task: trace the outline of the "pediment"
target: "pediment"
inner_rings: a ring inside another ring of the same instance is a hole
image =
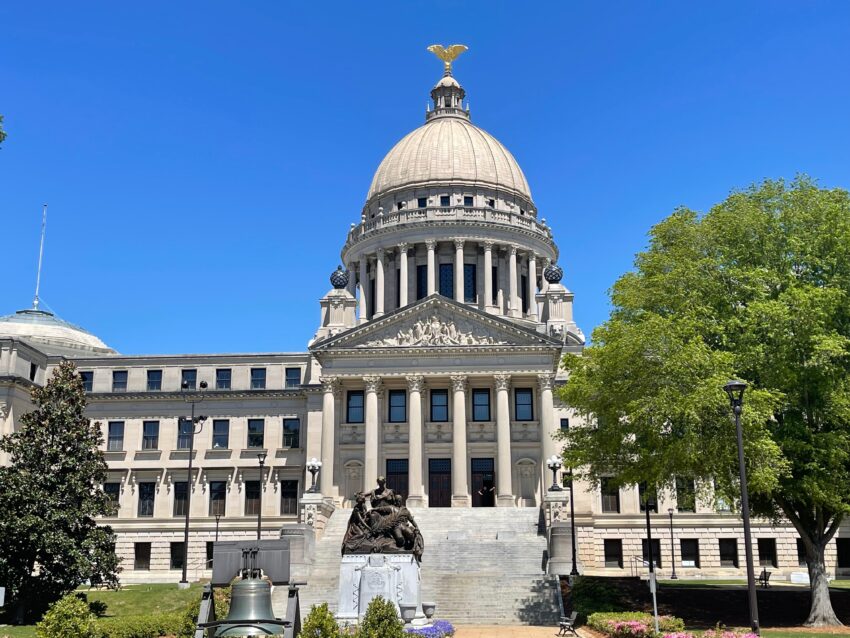
[[[380,318],[314,344],[310,350],[318,352],[339,350],[446,348],[560,347],[561,343],[544,334],[502,318],[494,316],[438,295],[433,295],[415,303],[390,313]]]

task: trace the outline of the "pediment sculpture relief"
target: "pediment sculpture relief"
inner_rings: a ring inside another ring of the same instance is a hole
[[[501,345],[507,343],[490,335],[475,335],[471,329],[465,330],[457,325],[455,321],[443,319],[433,314],[430,319],[424,320],[420,319],[410,328],[399,330],[396,335],[372,340],[363,344],[359,344],[355,347],[420,346],[449,346],[472,345]]]

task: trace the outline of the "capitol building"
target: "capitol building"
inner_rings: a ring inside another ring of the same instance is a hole
[[[341,267],[329,263],[331,288],[318,302],[316,334],[304,336],[304,353],[158,355],[122,355],[89,332],[37,307],[0,317],[0,434],[12,433],[30,408],[30,388],[44,384],[59,361],[72,359],[84,380],[90,418],[101,423],[109,478],[103,489],[117,502],[116,515],[105,520],[117,533],[122,582],[177,582],[183,567],[183,525],[188,501],[192,510],[188,565],[190,579],[208,578],[211,541],[255,535],[260,507],[263,537],[276,538],[286,529],[314,528],[307,553],[319,551],[358,492],[372,490],[379,475],[406,500],[426,535],[423,577],[438,545],[433,529],[462,520],[474,537],[481,521],[531,520],[546,549],[546,529],[570,524],[566,492],[549,493],[554,478],[545,461],[559,452],[558,430],[585,425],[557,396],[566,374],[558,366],[564,353],[581,353],[586,339],[573,317],[574,296],[569,287],[568,252],[562,256],[547,220],[564,212],[537,209],[525,174],[507,147],[473,123],[464,91],[447,62],[444,75],[431,90],[425,122],[391,148],[375,172],[357,223],[339,231]],[[663,577],[673,565],[687,577],[742,577],[745,564],[739,514],[702,501],[692,481],[680,479],[675,493],[662,497],[653,516],[653,546]],[[573,502],[579,569],[584,573],[627,575],[645,570],[646,532],[639,487],[612,488],[575,481]],[[794,529],[755,521],[756,563],[776,572],[777,580],[803,568]],[[191,399],[205,419],[191,451],[188,421]],[[831,543],[826,561],[840,569],[846,553]],[[314,486],[308,463],[315,458],[322,463]],[[187,463],[191,452],[194,470],[187,482]]]

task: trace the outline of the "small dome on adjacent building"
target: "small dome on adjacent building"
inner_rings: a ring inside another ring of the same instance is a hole
[[[13,314],[0,317],[0,338],[9,337],[26,341],[48,354],[65,355],[83,354],[87,356],[113,354],[117,353],[97,337],[85,330],[61,319],[50,312],[34,308],[18,311]]]

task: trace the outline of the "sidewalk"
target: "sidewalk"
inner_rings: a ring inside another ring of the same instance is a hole
[[[458,625],[454,638],[555,638],[558,633],[558,626],[528,626],[506,625]],[[583,638],[590,638],[590,634],[579,628],[578,633]]]

